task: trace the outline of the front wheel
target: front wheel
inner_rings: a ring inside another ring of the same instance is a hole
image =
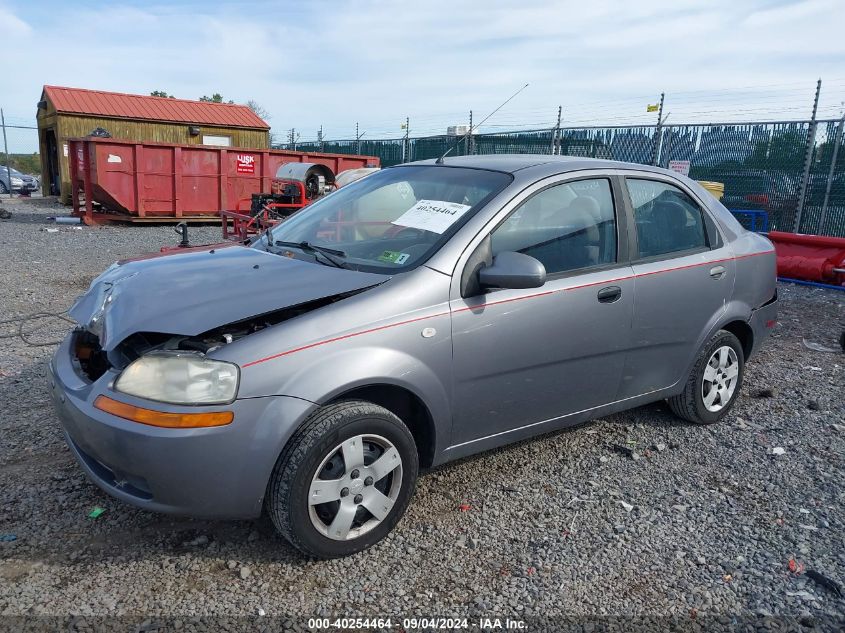
[[[278,460],[271,477],[267,499],[267,509],[276,529],[304,554],[319,558],[333,558],[349,555],[370,547],[388,534],[403,516],[412,496],[418,472],[418,456],[412,435],[400,419],[385,408],[363,401],[345,401],[323,407],[315,412],[291,438]]]
[[[668,399],[668,403],[673,412],[680,417],[697,424],[709,424],[717,422],[727,414],[734,404],[742,384],[744,372],[744,354],[741,344],[733,333],[721,329],[700,351],[686,384],[683,393]]]

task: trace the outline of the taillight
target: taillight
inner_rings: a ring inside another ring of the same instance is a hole
[[[745,200],[750,203],[762,205],[769,205],[769,198],[768,194],[749,194],[745,196]]]

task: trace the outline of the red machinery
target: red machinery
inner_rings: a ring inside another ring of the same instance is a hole
[[[270,193],[253,193],[251,197],[239,200],[234,211],[221,211],[223,239],[243,242],[250,236],[258,233],[284,219],[335,188],[335,175],[329,167],[314,163],[289,163],[279,167],[275,179],[271,182]],[[246,204],[250,205],[248,213],[243,210]]]
[[[766,235],[774,244],[777,255],[777,266],[778,276],[781,277],[845,287],[845,238],[840,238],[771,231]]]

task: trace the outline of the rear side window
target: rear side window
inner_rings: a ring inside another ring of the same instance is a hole
[[[540,191],[517,208],[491,235],[493,255],[507,250],[523,253],[542,261],[548,274],[581,269],[616,262],[617,236],[613,199],[609,181],[605,179],[590,179],[559,184]]]
[[[627,178],[626,182],[633,206],[639,247],[639,257],[644,258],[672,254],[707,247],[707,241],[701,208],[684,192],[675,186],[663,182],[641,179]]]

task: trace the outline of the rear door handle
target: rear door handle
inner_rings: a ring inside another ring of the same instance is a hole
[[[711,268],[709,273],[712,278],[716,279],[720,279],[725,275],[726,271],[724,266],[719,265]]]
[[[621,297],[622,291],[620,287],[616,286],[609,286],[598,291],[597,298],[600,303],[612,303],[616,301]]]

